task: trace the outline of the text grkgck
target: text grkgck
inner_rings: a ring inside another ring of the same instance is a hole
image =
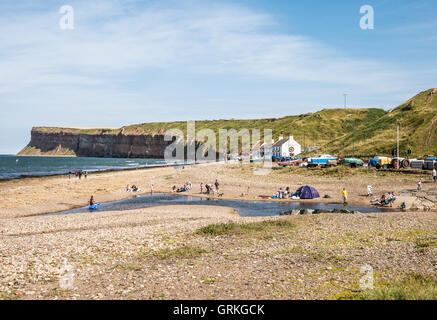
[[[249,315],[257,315],[264,314],[263,308],[265,306],[263,305],[221,305],[218,308],[217,312],[221,315],[236,315],[240,314],[245,315],[251,314]]]

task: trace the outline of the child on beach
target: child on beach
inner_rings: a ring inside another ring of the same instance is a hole
[[[394,202],[395,202],[396,198],[394,192],[389,192],[388,195],[388,201],[390,205],[390,207],[392,207]]]
[[[435,185],[437,182],[437,170],[435,169],[433,169],[432,173],[432,177]]]
[[[421,178],[418,182],[418,186],[417,189],[418,191],[422,190],[422,180]]]
[[[343,203],[346,204],[347,202],[347,198],[348,196],[346,188],[343,188],[342,195],[343,199]]]
[[[200,183],[200,194],[203,194],[203,189],[204,187],[203,183]]]
[[[368,185],[367,188],[367,196],[373,196],[373,187],[370,185]]]

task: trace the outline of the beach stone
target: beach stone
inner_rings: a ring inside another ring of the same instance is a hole
[[[320,214],[327,213],[331,213],[332,211],[324,209],[315,209],[313,212],[313,214]]]
[[[330,195],[325,195],[324,197],[325,199],[329,199],[333,197]]]
[[[334,209],[333,208],[332,213],[338,213],[347,214],[352,213],[348,210],[346,209],[336,209],[338,208]]]
[[[304,209],[300,210],[299,214],[302,215],[312,214],[314,211],[314,210],[307,209]]]
[[[285,211],[280,213],[280,216],[286,216],[295,215],[299,213],[301,211],[299,210],[288,210],[290,211]]]

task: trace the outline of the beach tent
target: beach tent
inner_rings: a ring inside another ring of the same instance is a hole
[[[310,186],[304,186],[300,188],[299,188],[296,193],[297,194],[299,195],[300,199],[310,199],[319,198],[320,196],[317,190],[314,188]]]

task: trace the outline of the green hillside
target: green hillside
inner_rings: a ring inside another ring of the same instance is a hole
[[[396,108],[390,111],[379,109],[325,109],[318,112],[280,118],[244,120],[226,120],[196,121],[196,131],[208,128],[216,132],[220,129],[261,129],[261,135],[264,129],[272,129],[275,141],[281,135],[285,137],[293,135],[297,141],[306,146],[321,146],[317,153],[327,153],[362,156],[379,155],[390,155],[392,150],[396,147],[396,131],[397,123],[401,125],[400,136],[401,155],[405,155],[408,149],[412,149],[414,156],[420,156],[424,154],[437,153],[437,89],[431,89],[423,92]],[[160,122],[148,123],[126,126],[119,129],[85,129],[40,127],[33,130],[54,133],[61,131],[76,134],[113,134],[138,135],[149,134],[154,135],[163,134],[170,129],[180,129],[185,135],[187,122],[182,121],[178,122]]]
[[[326,145],[327,149],[338,153],[341,149],[350,154],[354,145],[357,154],[365,155],[378,154],[391,154],[391,151],[396,148],[397,130],[397,124],[400,123],[400,151],[401,155],[405,156],[408,149],[413,150],[413,156],[420,156],[426,154],[437,153],[437,89],[432,89],[423,92],[396,108],[388,112],[374,121],[370,121],[356,126],[354,132],[349,132],[345,137],[333,140]]]
[[[203,129],[212,129],[215,133],[220,129],[234,129],[238,131],[242,129],[260,129],[262,138],[264,129],[273,129],[273,137],[276,141],[280,135],[286,137],[293,135],[297,141],[304,145],[308,146],[312,145],[325,146],[337,139],[346,139],[353,125],[362,125],[376,121],[388,113],[380,109],[325,109],[315,113],[310,113],[297,116],[289,116],[281,118],[245,120],[227,120],[195,121],[196,132]],[[169,129],[179,129],[186,135],[187,122],[179,122],[163,123],[147,123],[129,126],[122,128],[122,133],[127,134],[163,134]],[[329,151],[333,149],[321,148]]]

